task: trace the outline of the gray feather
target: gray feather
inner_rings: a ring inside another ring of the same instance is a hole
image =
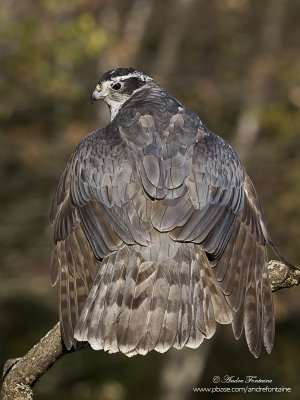
[[[112,353],[120,351],[128,355],[145,354],[152,350],[164,352],[173,346],[179,349],[185,346],[194,348],[213,335],[216,329],[216,323],[231,324],[236,338],[240,338],[244,330],[249,349],[257,357],[263,345],[270,353],[274,340],[274,312],[267,269],[266,240],[274,247],[268,233],[262,207],[253,185],[235,152],[226,142],[208,130],[194,112],[184,107],[151,79],[138,80],[138,73],[130,84],[138,84],[138,90],[123,102],[113,120],[104,129],[95,131],[84,138],[74,151],[62,176],[54,198],[50,219],[54,227],[54,247],[51,260],[51,282],[60,284],[60,318],[63,338],[67,348],[76,347],[76,340],[88,341],[94,349],[103,349]],[[131,74],[130,69],[119,69],[107,74],[105,79],[112,80],[119,72],[123,77]]]

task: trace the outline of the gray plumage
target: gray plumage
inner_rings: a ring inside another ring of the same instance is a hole
[[[89,342],[94,349],[103,349],[112,353],[120,351],[128,355],[145,354],[152,350],[165,352],[172,346],[179,349],[185,346],[195,348],[214,334],[217,323],[232,324],[234,335],[238,340],[244,331],[250,351],[257,357],[263,345],[270,353],[274,339],[274,313],[267,267],[266,242],[271,242],[260,202],[250,179],[233,149],[222,139],[208,130],[194,112],[183,106],[149,77],[132,69],[124,68],[107,72],[100,80],[92,96],[93,100],[104,99],[111,109],[112,121],[104,128],[93,132],[84,138],[74,151],[60,180],[53,203],[50,220],[54,225],[54,246],[51,263],[51,279],[53,286],[58,280],[60,287],[60,317],[63,339],[68,349],[76,345],[76,340]]]

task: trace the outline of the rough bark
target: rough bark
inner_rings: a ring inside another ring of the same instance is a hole
[[[292,269],[287,266],[281,262],[276,260],[271,260],[268,265],[268,271],[271,282],[272,291],[274,292],[281,289],[285,288],[289,288],[293,286],[300,286],[300,269],[296,268]]]
[[[75,350],[67,351],[63,345],[60,330],[60,325],[58,322],[26,355],[21,358],[9,360],[5,363],[3,374],[3,383],[1,392],[2,400],[28,400],[33,399],[33,395],[32,388],[37,381],[60,357]],[[269,262],[268,268],[272,287],[272,291],[276,291],[280,289],[287,288],[300,284],[300,269],[297,268],[293,269],[278,261],[273,260]],[[86,347],[87,343],[83,343],[76,350]]]
[[[1,394],[3,400],[28,400],[33,398],[32,388],[41,375],[43,375],[56,361],[60,357],[67,352],[62,343],[59,322],[26,354],[26,355],[18,359],[8,360],[4,366],[3,379],[3,384]]]

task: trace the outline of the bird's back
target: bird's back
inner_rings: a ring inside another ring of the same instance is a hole
[[[232,324],[235,337],[239,338],[244,330],[249,349],[257,357],[263,345],[270,353],[274,338],[274,320],[272,299],[267,271],[266,240],[269,240],[262,208],[255,190],[238,157],[229,144],[206,128],[195,113],[178,102],[151,79],[131,70],[112,71],[106,75],[105,86],[101,80],[97,86],[112,95],[108,103],[114,108],[116,115],[107,127],[89,134],[76,148],[61,179],[53,204],[52,219],[55,226],[55,244],[52,260],[52,282],[60,281],[60,316],[64,340],[69,349],[77,340],[88,341],[93,348],[114,352],[121,351],[127,355],[144,354],[154,349],[163,352],[173,346],[177,348],[199,346],[204,339],[213,336],[217,323]],[[126,88],[126,80],[130,80],[131,96]],[[116,104],[119,100],[120,106],[117,113]]]

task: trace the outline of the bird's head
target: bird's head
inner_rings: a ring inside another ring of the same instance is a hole
[[[115,117],[121,107],[133,94],[144,87],[149,85],[150,82],[154,82],[152,78],[132,68],[119,68],[107,72],[102,76],[98,82],[94,91],[91,96],[92,102],[102,99],[109,106],[111,114],[111,120]]]

